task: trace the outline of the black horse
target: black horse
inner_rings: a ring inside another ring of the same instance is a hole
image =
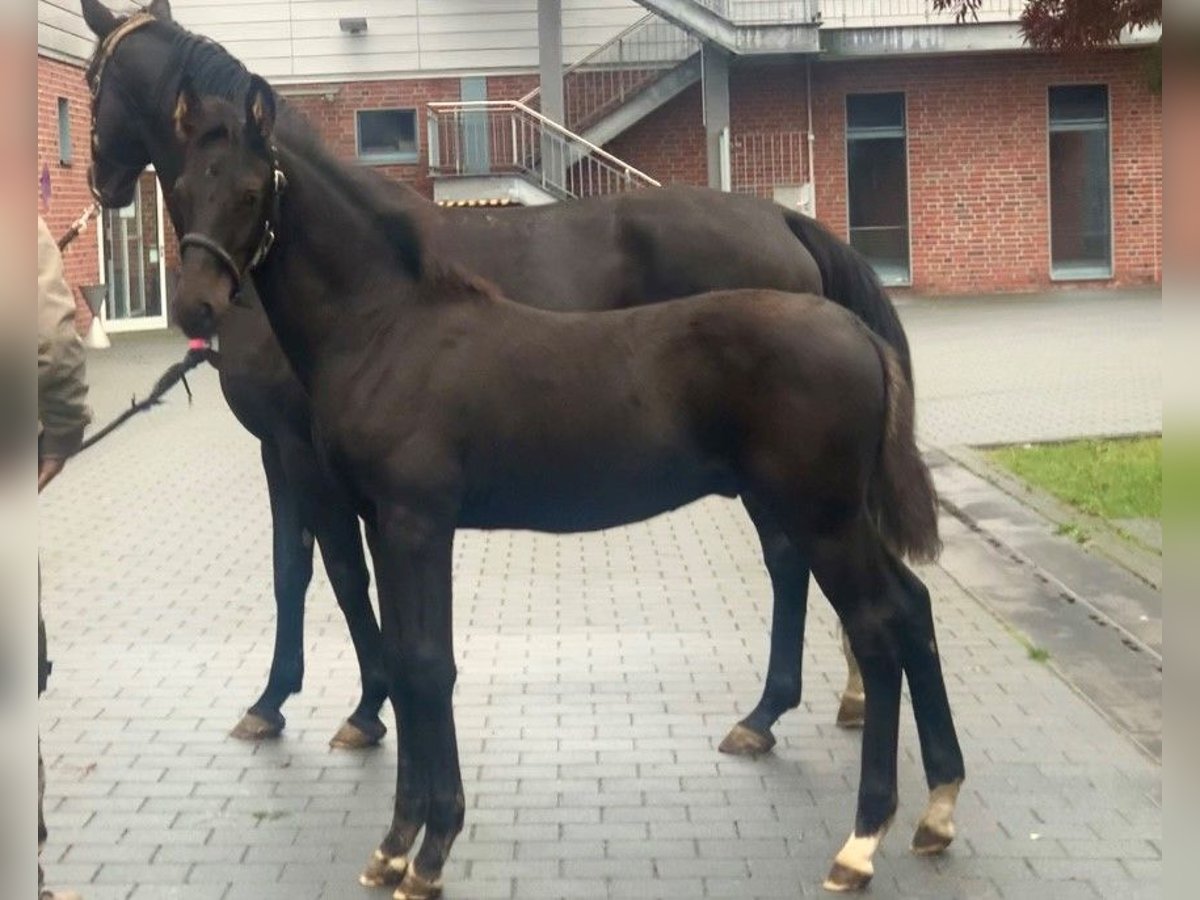
[[[781,535],[807,560],[845,628],[867,683],[861,781],[854,830],[835,860],[825,886],[838,891],[863,887],[873,875],[872,856],[897,807],[896,763],[902,672],[908,676],[931,798],[913,845],[922,852],[941,851],[953,837],[952,809],[964,772],[938,656],[929,593],[900,557],[931,558],[939,551],[936,496],[913,436],[913,393],[896,353],[846,310],[820,297],[759,290],[718,293],[641,308],[590,314],[548,312],[507,301],[493,286],[440,259],[411,212],[374,191],[373,181],[329,156],[305,129],[275,130],[274,95],[257,77],[248,91],[244,122],[230,102],[181,93],[175,116],[188,149],[175,192],[183,254],[174,314],[189,336],[210,336],[249,272],[284,352],[310,394],[320,449],[364,518],[377,574],[384,653],[398,732],[397,790],[392,824],[364,877],[368,883],[400,881],[396,898],[437,897],[445,860],[463,825],[465,806],[453,717],[452,547],[456,528],[518,528],[560,533],[614,527],[668,511],[707,495],[741,496],[765,534]],[[407,856],[423,828],[425,837],[411,864]]]
[[[635,306],[717,289],[760,287],[823,294],[853,311],[897,352],[911,383],[908,346],[896,313],[866,261],[812,220],[767,201],[701,189],[673,188],[533,209],[492,212],[441,210],[406,188],[378,178],[373,188],[424,221],[429,246],[436,254],[494,282],[511,298],[531,305],[587,311]],[[275,735],[283,729],[282,702],[301,686],[304,594],[312,571],[312,534],[320,545],[337,599],[346,615],[362,672],[363,698],[334,743],[356,746],[376,741],[384,730],[377,713],[387,693],[378,661],[378,631],[370,607],[367,576],[356,520],[339,488],[323,476],[312,446],[309,406],[248,289],[247,303],[221,320],[221,384],[235,416],[260,439],[273,510],[277,633],[268,686],[234,733],[245,738]],[[93,96],[93,185],[101,201],[110,206],[126,204],[145,164],[154,162],[178,232],[178,217],[170,198],[182,159],[172,109],[181,79],[186,76],[199,92],[242,101],[250,78],[245,68],[216,44],[189,33],[171,21],[168,2],[155,0],[147,12],[126,19],[114,15],[97,0],[83,0],[84,17],[100,39],[88,73]],[[762,698],[751,713],[733,728],[720,747],[727,752],[757,754],[773,746],[772,724],[799,701],[808,564],[782,534],[766,534],[758,522],[774,596],[769,665]],[[838,716],[839,724],[859,724],[862,713],[861,683],[849,654],[850,677]]]

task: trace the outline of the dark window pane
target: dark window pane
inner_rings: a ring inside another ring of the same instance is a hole
[[[905,138],[862,139],[851,138],[847,143],[850,243],[868,259],[885,283],[906,283],[909,279],[906,149]]]
[[[885,94],[860,94],[847,96],[847,131],[904,130],[904,93],[887,93]]]
[[[57,117],[59,144],[59,162],[65,165],[72,162],[73,154],[69,103],[68,99],[59,97],[57,101]]]
[[[1108,117],[1108,104],[1107,89],[1105,85],[1053,86],[1049,90],[1049,112],[1052,126],[1056,124],[1087,122],[1106,122]]]
[[[414,110],[362,110],[357,113],[359,155],[363,157],[380,156],[394,157],[401,156],[416,157],[418,150],[416,136],[416,114]]]
[[[1076,274],[1087,277],[1107,275],[1110,265],[1110,191],[1107,128],[1050,133],[1051,233],[1052,262],[1057,275]]]
[[[852,228],[904,226],[907,222],[907,199],[905,141],[901,137],[876,140],[851,140],[848,144],[849,223]]]

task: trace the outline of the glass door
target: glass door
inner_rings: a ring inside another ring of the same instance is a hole
[[[107,331],[138,330],[167,327],[166,277],[163,262],[164,251],[162,205],[160,191],[154,171],[149,169],[140,176],[133,201],[128,207],[104,211],[101,246],[103,281],[108,287],[103,312],[104,325]]]

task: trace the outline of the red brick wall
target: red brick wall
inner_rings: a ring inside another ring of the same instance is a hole
[[[818,215],[844,237],[846,233],[845,94],[872,91],[906,92],[913,289],[930,293],[1036,289],[1050,286],[1047,92],[1053,84],[1104,83],[1109,86],[1114,275],[1111,285],[1161,281],[1161,106],[1147,86],[1139,53],[1109,52],[1079,58],[1022,54],[928,60],[831,63],[813,67]]]
[[[698,84],[692,86],[606,145],[605,149],[664,184],[707,185],[707,164],[705,131],[702,119],[701,91]]]
[[[420,159],[414,164],[373,166],[377,170],[391,178],[409,183],[427,197],[432,197],[432,183],[428,175],[428,160],[426,106],[429,102],[459,100],[461,95],[461,81],[456,78],[419,79],[366,81],[331,84],[289,86],[283,90],[286,95],[297,91],[314,92],[307,96],[290,96],[287,102],[303,111],[331,151],[340,158],[354,159],[356,155],[355,111],[359,109],[412,108],[417,109],[417,135]],[[325,100],[324,92],[336,92],[333,101]]]
[[[1102,82],[1109,86],[1111,109],[1110,140],[1112,162],[1114,278],[1105,283],[1123,285],[1161,281],[1162,232],[1161,104],[1146,85],[1141,54],[1136,51],[1114,51],[1080,57],[1022,54],[816,63],[812,66],[817,216],[846,237],[845,95],[854,92],[905,91],[907,98],[910,219],[913,289],[933,293],[1039,289],[1050,285],[1047,90],[1051,84]],[[697,85],[613,141],[607,149],[665,183],[707,183],[700,93]],[[751,132],[804,130],[807,126],[804,63],[742,63],[731,72],[731,130],[733,137]]]
[[[89,99],[82,69],[39,55],[37,69],[37,177],[48,167],[52,192],[47,206],[38,198],[38,209],[56,238],[61,236],[92,200],[86,179],[90,160],[90,122]],[[89,324],[90,316],[77,287],[99,282],[96,225],[94,219],[86,232],[69,245],[63,255],[66,280],[75,293],[79,311],[77,322],[82,331]],[[58,100],[61,96],[69,100],[73,159],[69,166],[61,165],[59,159]]]

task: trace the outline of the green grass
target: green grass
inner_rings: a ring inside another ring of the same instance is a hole
[[[1162,437],[1134,439],[1091,440],[1062,443],[1005,447],[989,451],[990,458],[1029,483],[1088,513],[1107,519],[1136,518],[1160,519],[1162,510]]]

